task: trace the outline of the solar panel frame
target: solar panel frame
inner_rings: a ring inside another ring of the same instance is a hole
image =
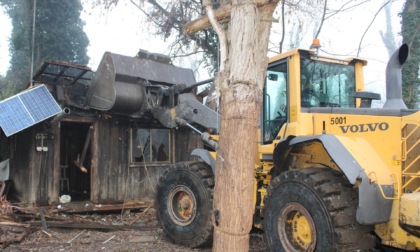
[[[36,87],[25,91],[2,101],[0,101],[0,126],[7,137],[51,117],[60,113],[62,109],[48,90],[45,85],[40,85]]]

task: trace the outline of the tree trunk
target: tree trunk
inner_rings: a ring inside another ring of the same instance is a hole
[[[278,1],[269,2],[261,8],[253,1],[244,1],[234,0],[232,4],[231,18],[227,35],[228,45],[228,60],[224,72],[219,73],[216,81],[220,89],[222,114],[219,148],[217,154],[217,166],[214,202],[214,236],[213,251],[249,251],[249,235],[252,225],[254,187],[254,167],[257,150],[257,133],[265,71],[267,66],[267,53],[270,25],[273,12]]]

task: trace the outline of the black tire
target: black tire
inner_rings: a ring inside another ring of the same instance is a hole
[[[212,243],[213,231],[211,219],[213,200],[214,176],[210,167],[204,163],[200,162],[183,162],[174,165],[165,170],[159,181],[157,188],[155,202],[155,207],[158,221],[169,240],[174,243],[190,247],[202,247]]]
[[[268,248],[272,251],[366,251],[374,250],[375,238],[373,234],[373,225],[359,225],[356,220],[356,214],[358,193],[341,173],[328,169],[311,168],[284,172],[273,179],[268,189],[268,194],[265,200],[264,215],[264,222],[265,240]]]

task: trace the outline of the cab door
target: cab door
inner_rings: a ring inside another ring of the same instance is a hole
[[[262,119],[262,139],[263,144],[270,144],[277,136],[281,128],[288,120],[288,93],[287,89],[288,85],[288,59],[272,63],[268,66],[264,88]]]

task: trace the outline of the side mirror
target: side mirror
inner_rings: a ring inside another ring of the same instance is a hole
[[[269,80],[273,81],[277,81],[278,79],[278,75],[276,74],[268,74],[268,76],[267,76]]]

